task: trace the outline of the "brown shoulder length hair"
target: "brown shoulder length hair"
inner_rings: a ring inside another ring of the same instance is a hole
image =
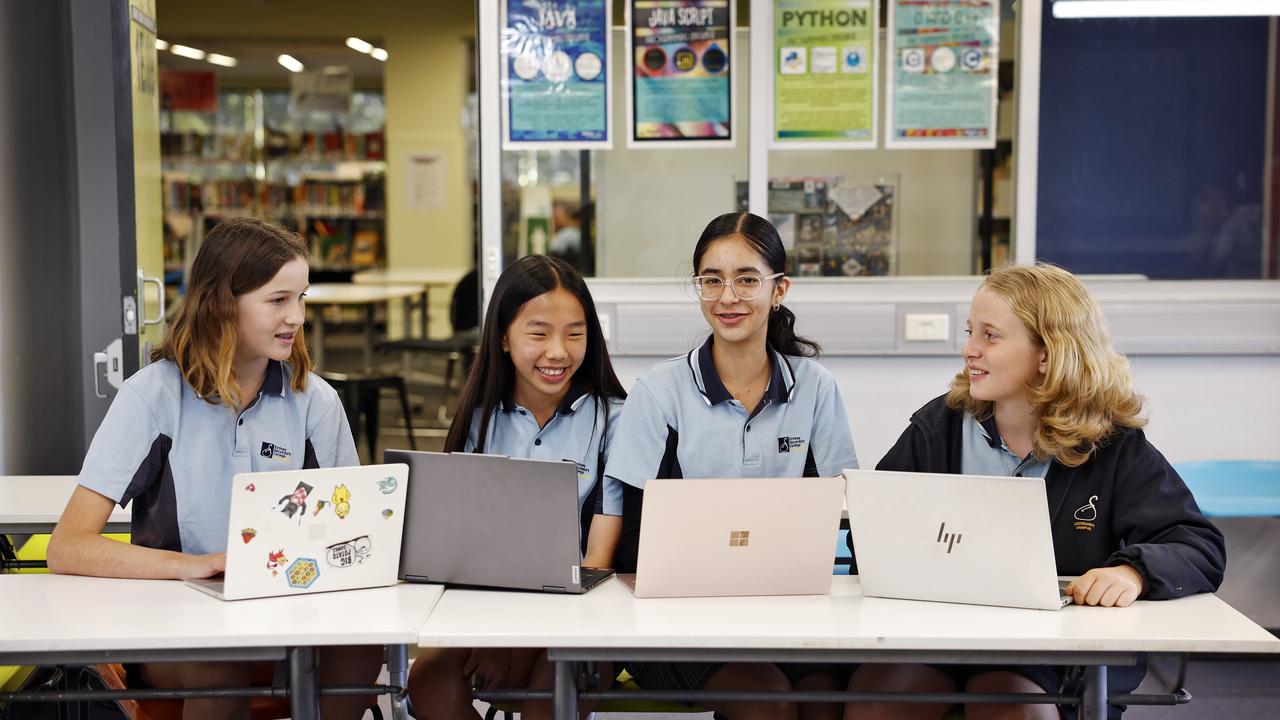
[[[299,235],[271,222],[253,218],[238,218],[221,222],[209,232],[201,244],[191,268],[185,297],[172,324],[161,343],[150,354],[151,361],[169,360],[175,363],[184,378],[197,395],[214,404],[221,402],[235,409],[240,409],[234,366],[238,342],[237,297],[262,287],[271,280],[288,261],[309,256],[307,246]],[[313,367],[305,345],[304,331],[300,327],[295,337],[289,360],[293,368],[290,384],[295,391],[305,390],[307,374]]]
[[[1035,454],[1073,468],[1082,464],[1119,428],[1141,428],[1145,423],[1142,398],[1133,389],[1127,359],[1113,349],[1103,313],[1081,281],[1068,271],[1043,262],[1028,266],[1008,265],[993,270],[980,287],[1006,300],[1035,343],[1047,351],[1047,373],[1039,385],[1027,388],[1027,398],[1040,420],[1034,435]],[[969,375],[962,369],[953,380],[946,404],[954,410],[963,410],[983,420],[993,413],[992,403],[974,399],[970,394]]]

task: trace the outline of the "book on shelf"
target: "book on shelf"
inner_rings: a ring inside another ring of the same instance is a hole
[[[380,253],[381,241],[381,231],[378,225],[367,222],[358,222],[352,240],[350,259],[351,264],[355,266],[372,266],[378,263]]]

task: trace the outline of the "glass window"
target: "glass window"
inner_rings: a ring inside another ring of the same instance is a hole
[[[1274,168],[1268,154],[1274,146],[1273,63],[1274,34],[1270,18],[1058,20],[1046,9],[1043,21],[1037,244],[1037,255],[1081,273],[1140,273],[1153,278],[1277,278],[1272,196]]]

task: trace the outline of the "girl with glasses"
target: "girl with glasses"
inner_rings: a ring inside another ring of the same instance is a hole
[[[796,477],[833,476],[858,465],[848,419],[835,378],[814,360],[819,345],[794,333],[795,316],[782,303],[791,285],[785,274],[786,254],[777,231],[766,219],[747,213],[731,213],[714,218],[702,233],[693,250],[694,283],[711,336],[688,354],[659,363],[638,378],[629,394],[607,473],[623,483],[623,529],[615,564],[621,572],[635,572],[644,486],[652,478]],[[626,663],[642,688],[657,690],[752,690],[835,689],[836,681],[819,666],[780,666],[758,663]],[[791,703],[707,702],[707,707],[728,718],[795,718],[801,709]],[[805,712],[838,715],[839,707],[807,705]]]

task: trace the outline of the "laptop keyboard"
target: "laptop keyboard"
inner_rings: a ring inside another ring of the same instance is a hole
[[[220,578],[215,580],[207,579],[196,579],[188,580],[189,583],[210,589],[220,594],[223,594],[225,590],[225,581]]]
[[[613,573],[612,569],[606,569],[582,568],[580,571],[580,585],[584,588],[588,588],[596,584]]]

